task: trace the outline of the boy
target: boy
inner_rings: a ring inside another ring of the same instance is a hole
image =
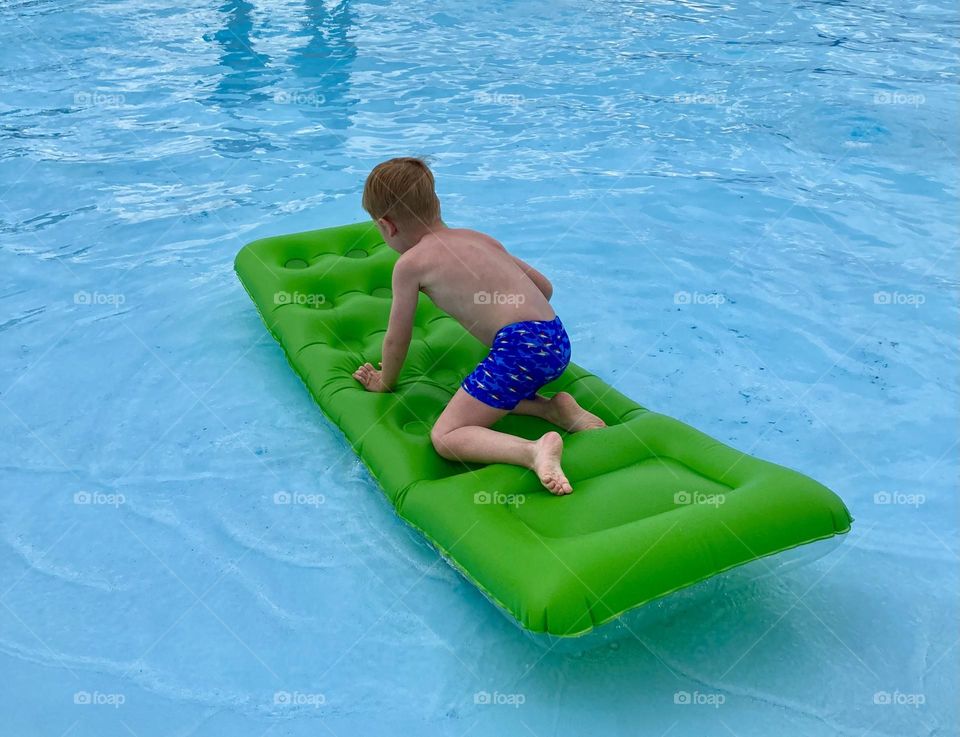
[[[580,407],[571,395],[562,391],[550,399],[536,393],[542,386],[560,376],[570,361],[570,344],[565,329],[551,307],[552,285],[542,273],[511,255],[494,239],[476,231],[449,228],[442,222],[432,174],[422,159],[394,158],[375,167],[365,182],[362,205],[375,221],[386,243],[401,254],[392,274],[393,300],[382,352],[381,371],[366,362],[353,375],[368,391],[391,392],[407,355],[419,290],[425,292],[437,306],[458,320],[467,331],[492,349],[489,354],[465,380],[432,428],[431,439],[437,452],[446,459],[482,463],[510,463],[532,469],[548,491],[561,496],[573,490],[561,467],[562,437],[551,430],[535,442],[493,430],[489,427],[509,412],[540,417],[570,432],[604,427],[603,421]]]

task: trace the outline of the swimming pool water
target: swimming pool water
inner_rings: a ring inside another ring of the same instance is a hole
[[[58,2],[0,2],[0,411],[3,445],[0,509],[0,733],[15,735],[584,735],[951,735],[957,730],[957,10],[950,2],[494,2],[475,7],[453,2]],[[738,448],[807,473],[840,493],[857,520],[841,547],[815,564],[723,594],[603,647],[572,654],[533,643],[404,526],[285,362],[231,271],[235,251],[254,238],[360,220],[361,181],[375,162],[400,153],[431,157],[447,223],[486,230],[551,276],[577,361],[652,409],[677,417]]]

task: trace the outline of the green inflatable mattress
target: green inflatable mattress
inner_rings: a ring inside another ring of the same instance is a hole
[[[579,636],[627,611],[752,560],[849,531],[852,519],[838,495],[802,474],[737,451],[675,419],[648,410],[574,363],[544,393],[566,390],[609,427],[565,436],[564,467],[576,491],[561,498],[544,491],[533,472],[509,465],[472,466],[446,461],[433,450],[428,431],[461,381],[486,353],[486,348],[421,293],[411,347],[395,393],[368,393],[350,375],[363,362],[378,363],[391,303],[391,272],[398,255],[385,245],[372,222],[256,240],[238,253],[234,268],[268,328],[327,417],[336,424],[377,481],[401,518],[417,529],[475,585],[529,631],[560,636]],[[531,439],[554,427],[537,418],[507,415],[495,428]]]

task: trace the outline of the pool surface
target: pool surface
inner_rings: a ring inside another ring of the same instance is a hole
[[[749,2],[433,3],[275,2],[161,3],[0,0],[0,431],[3,435],[0,511],[0,734],[26,737],[364,735],[577,737],[581,735],[938,737],[957,734],[958,650],[958,167],[956,3]],[[377,161],[406,153],[431,158],[447,223],[487,230],[553,279],[556,307],[572,335],[574,360],[649,408],[678,418],[741,450],[804,472],[841,494],[857,521],[841,545],[816,561],[724,590],[580,652],[532,641],[401,522],[338,432],[325,420],[265,329],[231,268],[236,251],[255,238],[361,220],[361,182]]]

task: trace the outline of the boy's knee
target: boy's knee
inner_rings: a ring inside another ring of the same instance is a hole
[[[445,458],[449,458],[449,452],[445,445],[444,438],[446,434],[444,430],[439,430],[435,424],[430,433],[430,438],[434,448],[438,454]]]

